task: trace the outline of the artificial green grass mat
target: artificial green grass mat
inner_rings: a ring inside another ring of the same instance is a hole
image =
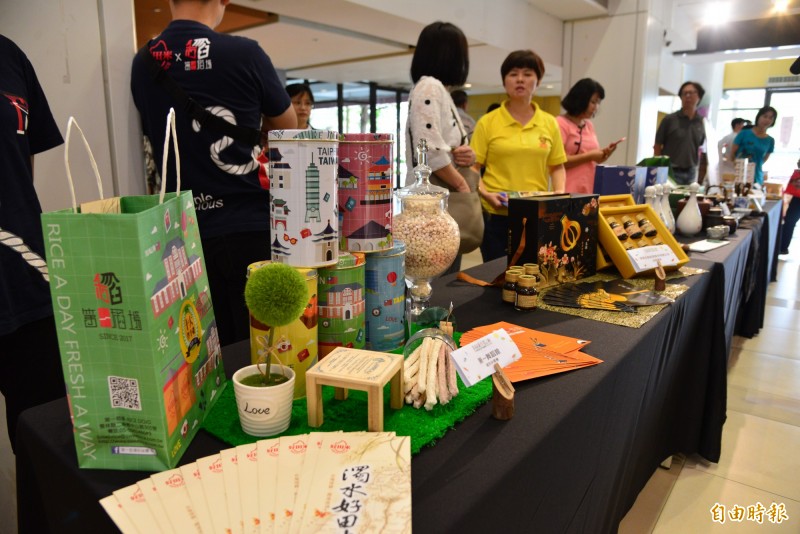
[[[384,431],[393,431],[400,435],[411,437],[411,454],[416,454],[424,447],[432,444],[492,397],[491,379],[487,378],[470,388],[466,388],[459,378],[459,394],[446,405],[438,404],[430,411],[404,404],[402,409],[396,411],[389,406],[389,385],[384,389]],[[367,431],[367,392],[349,389],[348,399],[341,401],[334,399],[334,387],[322,386],[324,423],[318,428],[308,427],[306,398],[294,400],[290,426],[282,435],[295,435],[318,431],[326,432],[339,431]],[[262,439],[248,435],[241,428],[232,383],[229,381],[203,423],[203,427],[206,431],[233,446],[252,443]]]

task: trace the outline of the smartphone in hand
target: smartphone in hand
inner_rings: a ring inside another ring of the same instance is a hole
[[[610,144],[611,147],[615,147],[620,143],[626,140],[626,137],[623,137],[618,140]]]

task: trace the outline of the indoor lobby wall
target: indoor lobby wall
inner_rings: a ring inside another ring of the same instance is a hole
[[[565,23],[563,72],[562,85],[564,93],[579,79],[589,77],[598,80],[604,87],[606,96],[594,121],[600,144],[605,145],[622,137],[628,138],[609,160],[609,164],[633,164],[652,152],[657,113],[658,77],[663,26],[635,3],[623,3],[607,17],[583,20]]]

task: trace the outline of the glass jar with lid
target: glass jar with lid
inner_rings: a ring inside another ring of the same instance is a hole
[[[417,148],[417,159],[419,163],[413,170],[415,181],[412,185],[399,189],[395,193],[400,202],[400,212],[393,217],[393,237],[406,243],[405,276],[410,295],[410,302],[407,308],[407,320],[410,327],[427,307],[432,293],[431,280],[445,271],[455,259],[458,252],[460,237],[458,223],[447,213],[448,190],[431,184],[429,180],[432,170],[427,164],[427,141],[421,138]]]

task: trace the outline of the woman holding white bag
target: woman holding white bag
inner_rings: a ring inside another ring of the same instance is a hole
[[[466,83],[469,70],[468,45],[463,32],[453,24],[445,22],[434,22],[424,28],[419,37],[411,65],[411,76],[414,86],[409,95],[408,125],[406,139],[407,182],[413,181],[412,169],[416,166],[415,148],[420,138],[426,139],[428,146],[428,164],[432,170],[431,183],[445,187],[451,191],[450,203],[457,201],[454,195],[474,193],[477,189],[478,175],[469,168],[475,163],[475,156],[467,141],[467,135],[449,91]],[[478,200],[475,196],[475,221],[466,220],[451,213],[459,224],[463,245],[465,240],[465,232],[474,230],[475,223],[479,223],[481,236],[483,228],[479,216]],[[459,271],[461,258],[459,253],[448,272]],[[474,184],[468,183],[467,179],[474,172]],[[481,239],[477,238],[473,250]]]

